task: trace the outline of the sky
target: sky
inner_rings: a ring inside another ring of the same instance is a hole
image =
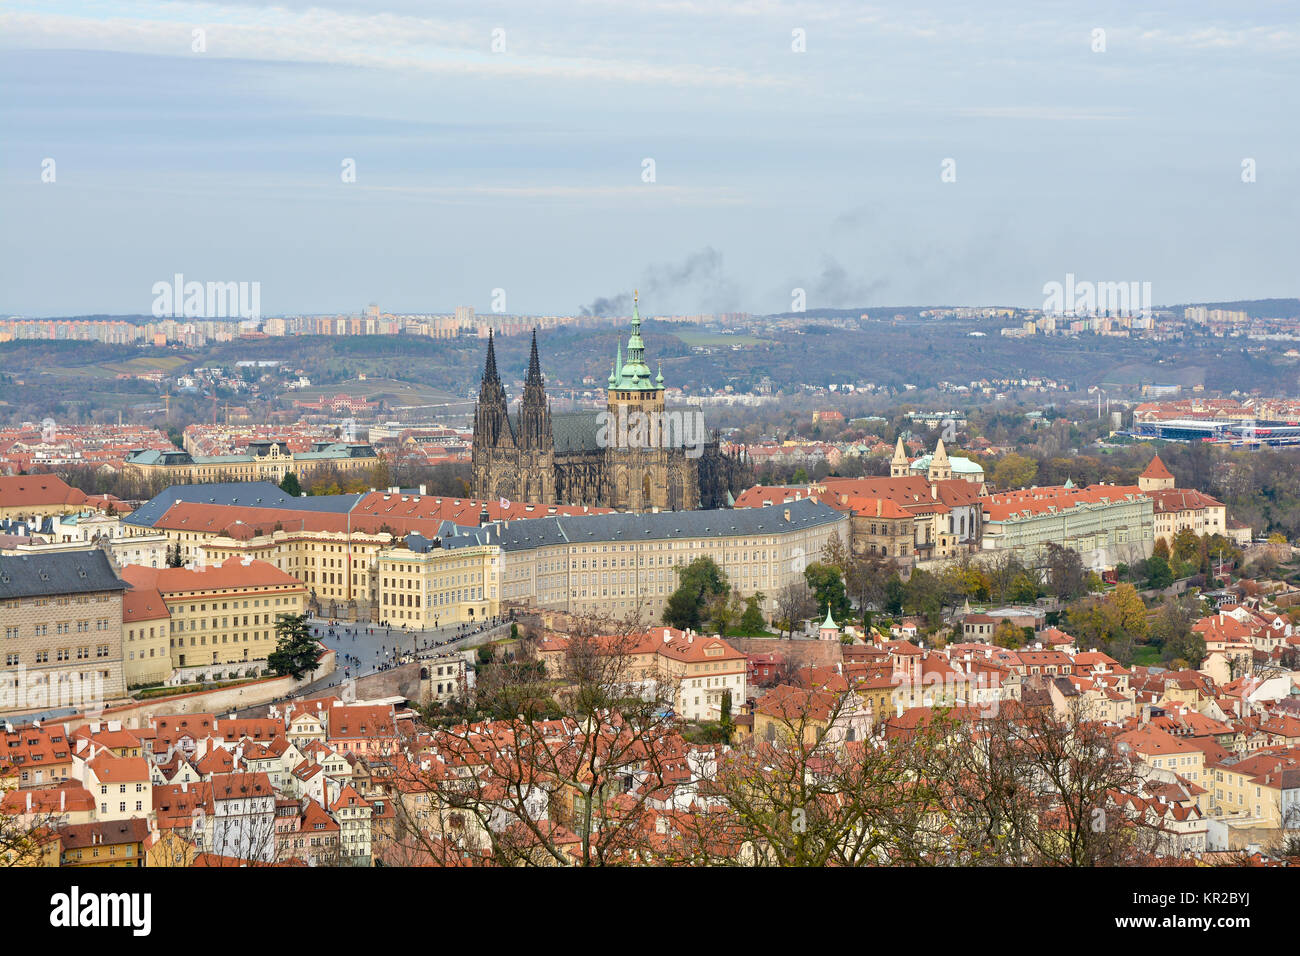
[[[448,312],[456,306],[554,316],[621,307],[634,287],[647,314],[790,311],[799,288],[809,309],[942,304],[1041,307],[1049,281],[1150,282],[1155,304],[1295,296],[1300,186],[1300,6],[1290,2],[1132,3],[807,2],[342,0],[259,2],[7,0],[0,6],[0,315],[148,314],[157,281],[259,282],[262,314],[356,313],[371,302],[392,313]]]

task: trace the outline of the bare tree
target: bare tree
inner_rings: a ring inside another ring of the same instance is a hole
[[[673,713],[677,705],[678,676],[666,670],[656,654],[644,652],[644,635],[632,633],[609,635],[571,633],[563,659],[550,675],[540,675],[536,669],[501,675],[491,692],[514,705],[513,714],[498,710],[491,720],[455,726],[433,733],[419,755],[403,767],[397,783],[407,799],[394,805],[399,817],[396,840],[407,855],[457,863],[486,862],[502,865],[608,865],[646,860],[652,849],[645,823],[650,803],[669,775],[668,764],[680,757],[684,746]]]
[[[664,855],[667,862],[695,865],[856,866],[919,862],[933,835],[928,833],[935,791],[921,769],[937,738],[924,726],[907,739],[851,733],[861,717],[857,696],[818,689],[789,689],[762,734],[725,754],[708,786],[700,789],[713,803],[678,824],[672,846]]]
[[[806,620],[817,613],[816,600],[806,582],[801,578],[790,583],[777,594],[776,611],[773,622],[779,632],[788,637],[792,637],[794,630]]]
[[[1076,697],[1061,715],[1048,708],[1026,708],[1013,701],[1003,701],[994,713],[967,712],[959,722],[947,715],[946,746],[932,755],[927,771],[941,791],[949,835],[942,857],[947,864],[1055,865],[1078,866],[1135,864],[1147,860],[1157,847],[1158,827],[1122,797],[1141,795],[1147,780],[1139,762],[1114,741],[1113,729],[1088,719]]]
[[[27,799],[34,797],[39,800],[41,795],[33,792],[26,794],[0,776],[0,867],[20,867],[41,866],[47,864],[46,847],[62,820],[58,814],[28,806]],[[52,862],[58,866],[57,856]]]

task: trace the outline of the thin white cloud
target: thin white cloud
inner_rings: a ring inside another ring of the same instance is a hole
[[[315,8],[299,11],[278,7],[261,10],[205,4],[168,5],[165,19],[143,16],[93,17],[43,13],[0,13],[0,35],[8,47],[104,50],[146,54],[317,63],[445,75],[638,83],[691,87],[757,87],[782,85],[781,78],[713,64],[644,62],[627,55],[609,59],[491,52],[492,33],[470,25],[386,14],[356,16]],[[204,29],[205,52],[192,51],[194,29]]]
[[[1284,51],[1300,49],[1300,30],[1272,25],[1232,29],[1216,26],[1193,29],[1178,32],[1160,29],[1143,31],[1139,36],[1141,40],[1147,43],[1172,47],[1202,50],[1227,49],[1243,49]]]
[[[378,199],[397,199],[451,205],[545,201],[568,202],[583,204],[599,202],[634,202],[704,207],[751,205],[752,199],[730,187],[677,186],[668,184],[598,185],[543,184],[529,185],[474,183],[447,185],[339,183],[335,178],[316,183],[278,178],[188,174],[183,180],[151,178],[147,184],[86,176],[64,185],[71,190],[92,193],[133,193],[187,197],[207,200],[239,195],[263,199],[347,202],[366,196]],[[10,187],[18,185],[35,186],[31,183],[6,183]]]

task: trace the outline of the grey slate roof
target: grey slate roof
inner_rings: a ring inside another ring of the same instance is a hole
[[[294,510],[327,513],[346,514],[361,498],[365,497],[365,493],[354,493],[334,495],[311,495],[296,497],[287,497],[288,504],[283,506]],[[278,507],[270,504],[263,504],[258,507]]]
[[[551,419],[555,450],[557,454],[601,451],[604,447],[598,439],[603,419],[601,410],[585,410],[572,412],[553,413]],[[671,447],[696,446],[708,442],[710,435],[707,420],[702,409],[692,406],[665,408],[664,428],[667,433],[663,438]],[[611,423],[609,431],[617,431],[617,423]],[[520,432],[516,415],[514,433]],[[614,435],[606,435],[607,442],[613,440]],[[635,422],[629,422],[629,427],[635,427]]]
[[[598,411],[589,410],[573,412],[555,413],[551,416],[552,432],[556,454],[565,453],[599,451],[601,447],[596,441],[598,429]]]
[[[174,485],[164,490],[125,519],[128,524],[151,527],[178,501],[206,504],[215,504],[284,509],[322,513],[347,513],[363,495],[357,494],[294,497],[287,494],[271,481],[183,484]]]
[[[404,540],[410,550],[421,553],[426,553],[435,548],[454,549],[478,546],[493,543],[498,543],[494,524],[479,528],[460,526],[452,521],[441,521],[436,539],[432,539],[417,533],[409,533]]]
[[[536,518],[493,522],[478,528],[460,526],[448,521],[441,524],[438,537],[440,547],[450,549],[496,543],[505,551],[520,551],[553,545],[658,540],[688,537],[736,537],[783,533],[847,520],[845,515],[818,501],[804,499],[762,508],[646,513],[619,513]],[[421,535],[411,534],[404,539],[411,550],[423,552],[439,545]],[[784,518],[787,509],[790,514],[789,522]]]
[[[272,482],[261,481],[257,482],[232,482],[180,484],[169,487],[147,502],[125,519],[126,524],[152,527],[177,500],[196,503],[272,507],[278,508],[295,507],[297,502],[304,499],[293,499]]]
[[[84,551],[10,556],[0,556],[0,600],[46,595],[84,593],[127,589],[127,584],[118,577],[104,551],[96,548]]]
[[[646,513],[619,513],[595,515],[561,516],[493,523],[489,541],[500,544],[504,551],[517,551],[558,544],[663,540],[675,538],[752,536],[786,532],[835,523],[846,519],[844,514],[812,498],[762,508]],[[788,510],[791,520],[784,520]]]

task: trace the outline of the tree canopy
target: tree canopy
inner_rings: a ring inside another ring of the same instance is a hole
[[[710,604],[719,598],[727,599],[730,593],[730,586],[726,574],[711,557],[704,556],[696,559],[689,564],[677,567],[678,587],[668,598],[662,617],[664,623],[676,628],[699,630],[703,627]]]
[[[277,648],[268,655],[268,667],[279,676],[289,675],[299,680],[305,673],[316,671],[320,647],[311,635],[306,614],[294,615],[280,615],[276,624]]]

